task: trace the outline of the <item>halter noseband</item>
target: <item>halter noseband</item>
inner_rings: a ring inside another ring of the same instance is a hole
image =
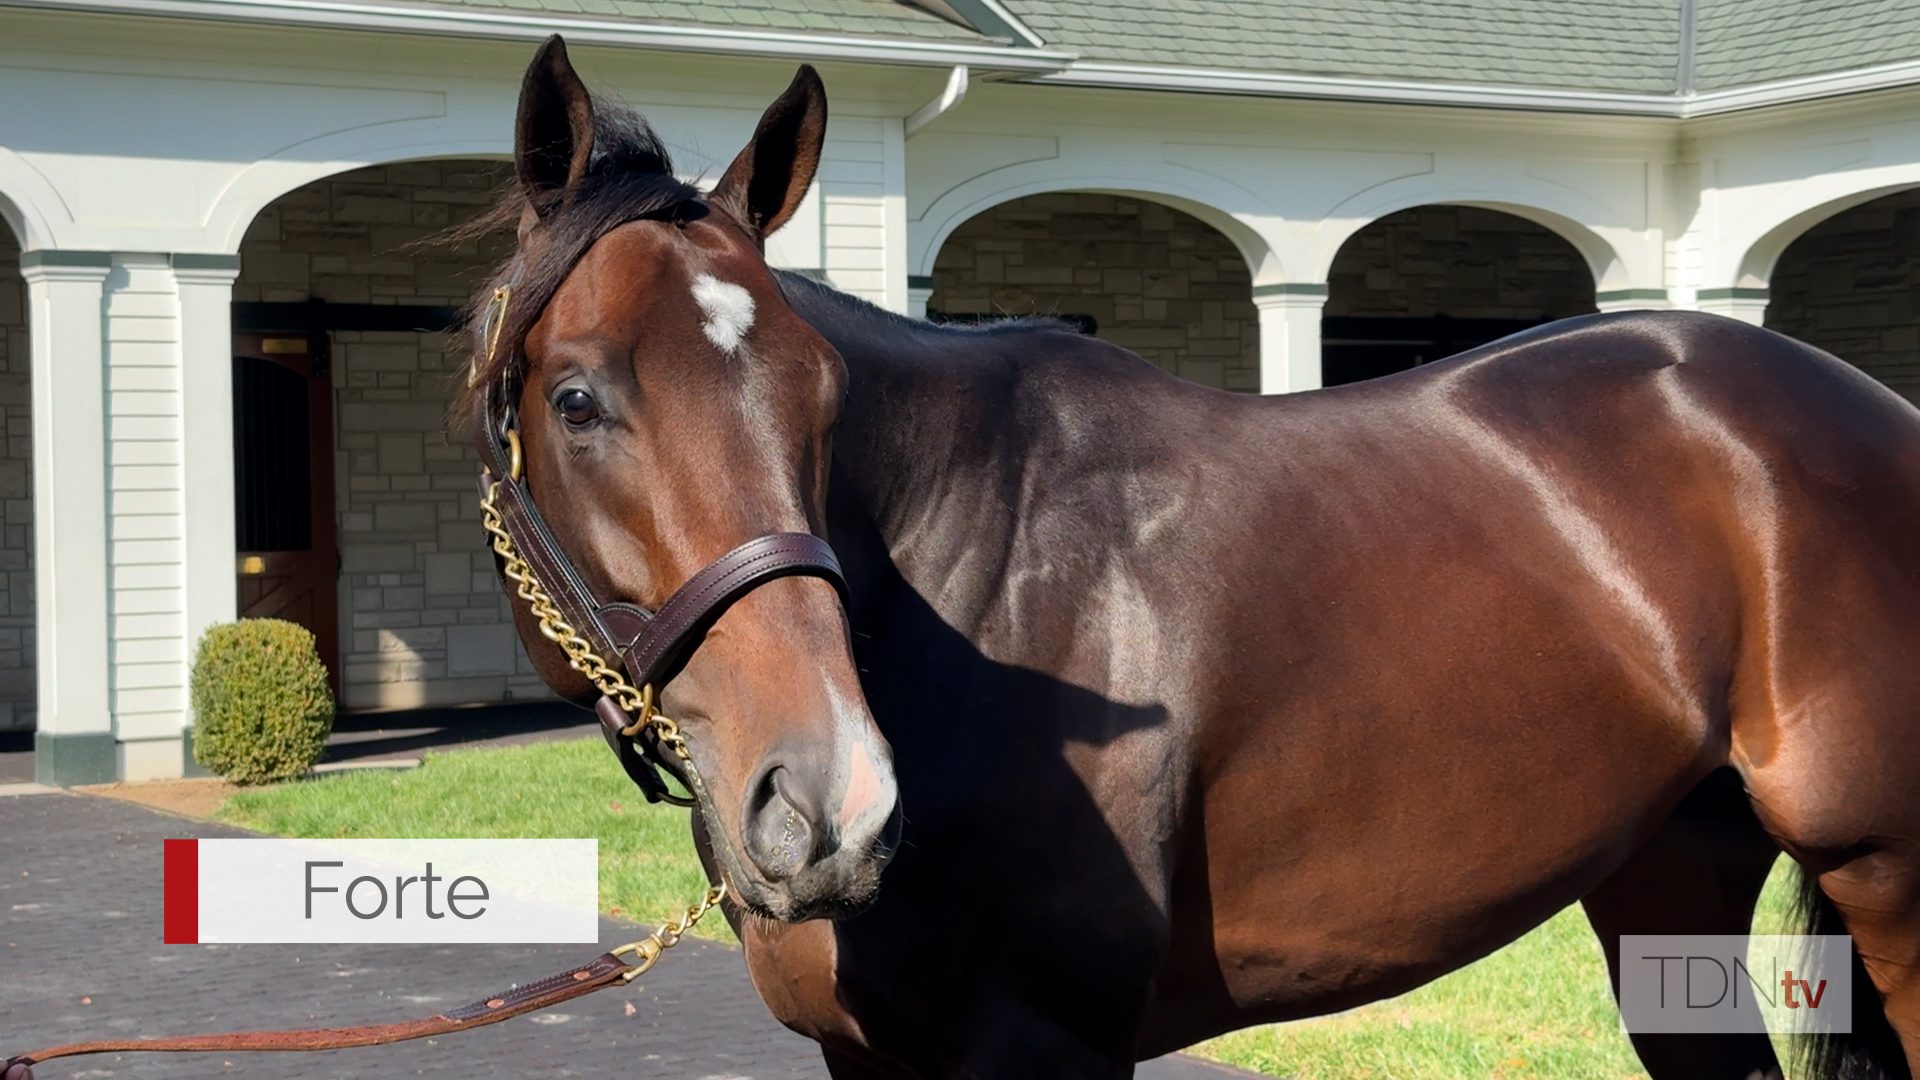
[[[849,591],[831,546],[811,533],[772,533],[748,540],[702,568],[653,612],[628,602],[599,600],[560,547],[528,490],[509,391],[509,374],[505,372],[481,393],[477,442],[482,462],[479,481],[484,524],[502,573],[537,619],[542,634],[562,648],[572,668],[588,678],[602,694],[594,709],[609,744],[647,800],[692,805],[695,799],[672,794],[656,770],[665,763],[663,751],[672,751],[696,798],[702,785],[677,725],[655,708],[655,694],[682,669],[706,632],[735,602],[760,586],[782,577],[813,576],[830,582],[846,605]],[[504,285],[495,291],[483,332],[488,368],[492,367],[512,292]]]

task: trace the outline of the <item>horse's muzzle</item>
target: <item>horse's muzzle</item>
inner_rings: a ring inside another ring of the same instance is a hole
[[[845,917],[864,908],[878,891],[880,875],[898,847],[901,829],[899,798],[889,769],[877,774],[877,781],[833,784],[823,770],[809,770],[795,763],[776,761],[763,766],[748,788],[740,829],[743,853],[760,880],[738,883],[743,901],[782,921]],[[831,806],[825,793],[837,788],[845,793]]]

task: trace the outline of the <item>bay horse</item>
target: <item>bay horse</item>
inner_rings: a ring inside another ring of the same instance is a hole
[[[527,69],[516,123],[516,188],[491,220],[518,223],[519,246],[497,279],[516,299],[475,345],[480,381],[510,379],[529,490],[582,579],[601,595],[649,607],[742,539],[778,531],[826,538],[844,569],[849,599],[814,576],[767,583],[722,615],[663,696],[701,778],[694,837],[708,870],[724,883],[753,984],[780,1021],[820,1042],[834,1077],[1127,1077],[1137,1062],[1246,1025],[1324,1014],[1405,991],[1486,955],[1578,900],[1615,965],[1622,933],[1746,933],[1768,867],[1783,850],[1804,868],[1809,925],[1856,939],[1856,1031],[1815,1048],[1818,1076],[1909,1076],[1920,1055],[1920,412],[1851,366],[1772,332],[1699,313],[1647,312],[1573,318],[1386,379],[1283,397],[1236,396],[1180,381],[1127,352],[1043,319],[956,328],[907,319],[765,263],[763,241],[793,215],[815,175],[828,116],[821,80],[804,66],[709,193],[681,182],[641,118],[591,97],[555,37]],[[1768,1039],[1759,1034],[1633,1038],[1654,1078],[1781,1076]],[[554,692],[586,703],[597,693],[515,603],[523,644]]]

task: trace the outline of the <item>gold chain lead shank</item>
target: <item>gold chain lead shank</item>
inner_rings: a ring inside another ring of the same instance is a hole
[[[684,760],[691,760],[684,739],[675,722],[656,709],[651,683],[637,689],[595,652],[591,644],[568,622],[533,573],[529,564],[520,556],[505,526],[497,501],[501,481],[494,480],[481,502],[483,527],[490,536],[492,550],[503,559],[503,575],[515,585],[517,596],[527,603],[543,636],[559,645],[568,657],[570,667],[589,679],[601,693],[614,700],[635,721],[620,732],[631,738],[651,726],[659,742]]]
[[[621,978],[622,983],[629,983],[650,969],[664,951],[677,945],[683,936],[726,896],[725,882],[710,887],[699,903],[687,909],[678,920],[662,924],[643,939],[615,948],[611,953],[616,956],[632,955],[636,957],[635,963]]]

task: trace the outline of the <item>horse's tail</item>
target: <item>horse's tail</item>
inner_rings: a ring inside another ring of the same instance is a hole
[[[1880,993],[1871,981],[1857,950],[1853,950],[1851,963],[1852,1013],[1851,1032],[1810,1034],[1796,1038],[1795,1055],[1798,1059],[1796,1074],[1809,1080],[1913,1080],[1901,1042],[1886,1017]],[[1807,935],[1837,935],[1847,933],[1840,912],[1818,887],[1817,881],[1803,870],[1793,918]]]

